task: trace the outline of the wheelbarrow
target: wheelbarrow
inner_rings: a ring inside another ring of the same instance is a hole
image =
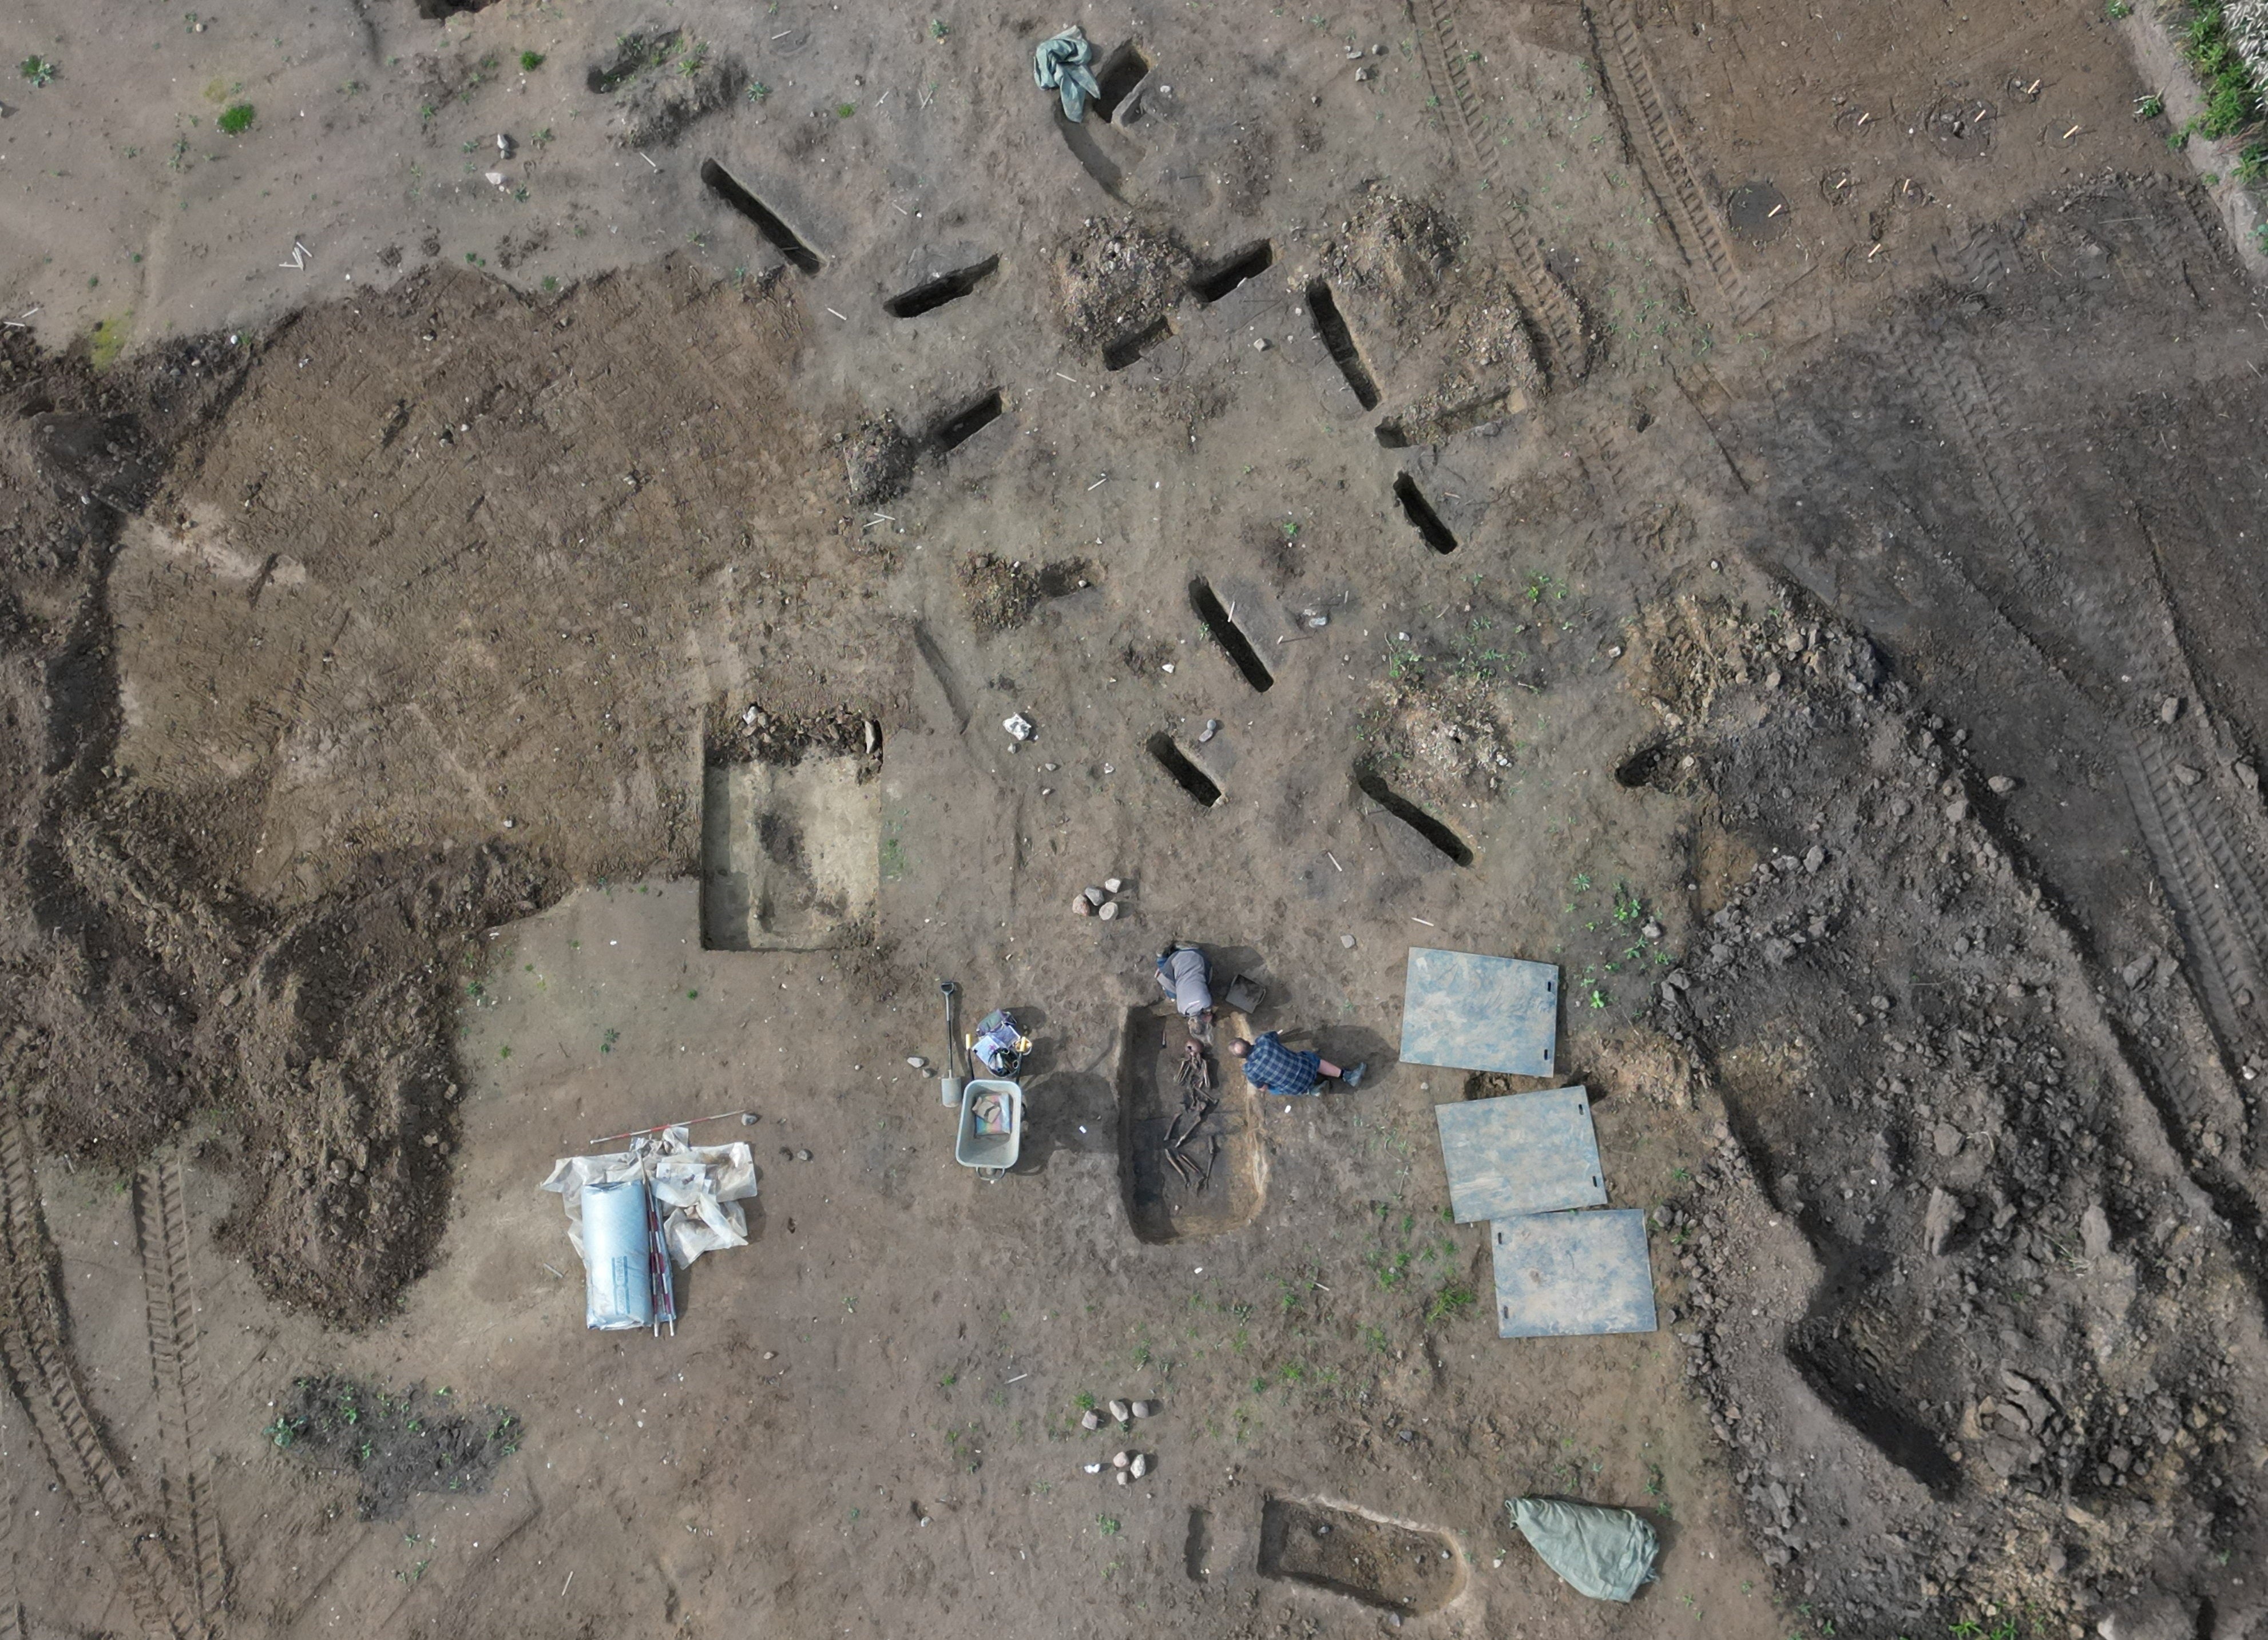
[[[996,1181],[1018,1163],[1024,1118],[1024,1097],[1019,1084],[1011,1080],[980,1078],[968,1080],[963,1087],[955,1138],[955,1160],[962,1166],[977,1170],[980,1178],[988,1182]],[[982,1120],[989,1113],[993,1121]]]

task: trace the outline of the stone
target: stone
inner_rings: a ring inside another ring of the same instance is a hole
[[[2159,710],[2159,719],[2161,724],[2171,724],[2178,718],[2182,709],[2182,702],[2179,697],[2169,695],[2161,700]]]
[[[1107,921],[1113,920],[1118,916],[1121,907],[1115,901],[1103,905],[1096,914],[1101,920]]]
[[[2090,1260],[2100,1260],[2108,1254],[2111,1247],[2112,1232],[2106,1210],[2098,1202],[2090,1204],[2082,1213],[2080,1223],[2081,1245],[2084,1256]]]
[[[1952,1234],[1963,1221],[1964,1212],[1957,1197],[1940,1188],[1933,1188],[1926,1208],[1923,1226],[1924,1250],[1932,1256],[1941,1255]]]
[[[813,1152],[807,1149],[799,1149],[796,1153],[796,1158],[799,1162],[808,1163],[813,1159]]]
[[[2260,789],[2260,777],[2256,766],[2248,761],[2240,760],[2231,765],[2232,772],[2248,791],[2257,795]]]
[[[1145,1401],[1136,1401],[1130,1404],[1131,1414],[1136,1419],[1147,1418],[1153,1416],[1158,1409],[1155,1402]]]
[[[1946,805],[1944,811],[1945,816],[1948,821],[1957,825],[1964,821],[1969,817],[1970,806],[1966,798],[1956,798]]]
[[[1197,739],[1199,745],[1208,744],[1219,732],[1221,725],[1219,719],[1208,718]]]
[[[2004,775],[1997,775],[1989,778],[1987,783],[1989,789],[1996,795],[2005,797],[2015,790],[2017,783],[2014,778]]]
[[[1108,1415],[1114,1421],[1123,1423],[1128,1421],[1131,1416],[1130,1407],[1125,1400],[1115,1399],[1108,1403]]]
[[[1815,873],[1823,866],[1828,857],[1822,846],[1814,844],[1807,851],[1803,858],[1803,865],[1807,872]]]
[[[909,1066],[917,1070],[926,1070],[928,1063],[924,1056],[918,1055],[909,1055],[906,1061]]]
[[[1933,1135],[1933,1143],[1936,1154],[1941,1158],[1950,1158],[1958,1155],[1965,1144],[1964,1136],[1952,1123],[1940,1122],[1935,1125]]]
[[[1085,1430],[1093,1431],[1101,1428],[1102,1421],[1101,1415],[1094,1409],[1090,1408],[1084,1412],[1080,1419],[1080,1425]]]
[[[2187,764],[2176,763],[2171,770],[2178,783],[2185,787],[2193,787],[2201,783],[2204,777],[2201,771]]]
[[[1071,905],[1072,909],[1076,915],[1083,916],[1092,916],[1094,907],[1083,893],[1075,896]]]
[[[1342,934],[1342,948],[1351,949],[1356,945],[1355,937],[1351,934]]]
[[[1122,891],[1123,886],[1122,879],[1113,877],[1105,879],[1103,886],[1108,894],[1115,895]]]
[[[1123,1470],[1128,1468],[1133,1461],[1133,1454],[1130,1452],[1123,1450],[1115,1454],[1111,1460],[1114,1467]]]
[[[1131,1483],[1131,1475],[1127,1470],[1122,1469],[1116,1473],[1116,1482],[1121,1485],[1128,1485]]]
[[[1108,896],[1105,889],[1101,886],[1089,886],[1084,890],[1084,895],[1093,908],[1100,908]]]
[[[1136,1455],[1129,1467],[1129,1473],[1136,1479],[1142,1478],[1149,1473],[1152,1466],[1148,1455]]]

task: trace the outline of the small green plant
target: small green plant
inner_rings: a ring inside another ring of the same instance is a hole
[[[1099,1515],[1097,1519],[1098,1530],[1105,1536],[1114,1536],[1118,1534],[1122,1529],[1120,1520],[1116,1518],[1106,1515]]]
[[[285,1417],[280,1416],[261,1431],[277,1449],[288,1448],[297,1437],[298,1431],[292,1422]]]
[[[532,73],[540,68],[546,60],[544,55],[534,50],[523,50],[519,55],[519,62],[521,71]]]
[[[2157,119],[2163,114],[2165,107],[2162,96],[2151,92],[2135,99],[2135,118],[2146,121]]]
[[[696,75],[704,64],[709,52],[708,43],[696,41],[681,56],[679,65],[680,75],[688,78]]]
[[[231,136],[242,135],[254,125],[256,116],[254,107],[247,103],[236,103],[227,107],[217,119],[217,126],[221,132]]]
[[[851,118],[856,113],[856,105],[847,101],[836,104],[834,111],[837,117],[843,119]]]
[[[1472,1289],[1456,1282],[1443,1285],[1428,1303],[1425,1316],[1429,1325],[1439,1325],[1461,1316],[1475,1305],[1477,1297]]]
[[[2125,0],[2108,0],[2105,9],[2105,14],[2110,20],[2121,20],[2132,16],[2133,7]]]
[[[958,1380],[958,1374],[957,1371],[946,1373],[939,1380],[939,1387],[942,1390],[949,1390],[956,1385]]]
[[[36,87],[43,87],[51,83],[59,71],[58,65],[51,60],[37,55],[26,57],[19,65],[19,75]]]
[[[941,41],[947,38],[951,31],[939,18],[932,18],[929,26],[930,36],[933,40]]]
[[[747,100],[752,105],[760,105],[771,94],[769,85],[760,81],[752,81],[747,88]]]

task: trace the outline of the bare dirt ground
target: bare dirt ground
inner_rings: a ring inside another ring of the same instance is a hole
[[[1024,1634],[2239,1636],[2265,1633],[2268,887],[2258,297],[2208,188],[2137,108],[2136,20],[2079,5],[1496,4],[1093,13],[1106,107],[1071,128],[1029,81],[1029,48],[1064,20],[1017,12],[370,4],[299,13],[265,2],[215,14],[19,10],[0,96],[0,1634]],[[1411,943],[1561,963],[1563,1072],[1592,1091],[1613,1201],[1650,1210],[1660,1333],[1499,1341],[1484,1230],[1448,1224],[1432,1106],[1534,1084],[1393,1063]],[[747,1247],[693,1267],[675,1338],[588,1334],[549,1164],[607,1132],[745,1107],[762,1175]],[[1151,959],[1178,937],[1269,982],[1258,1019],[1373,1070],[1352,1094],[1224,1107],[1219,1186],[1190,1193],[1145,1148],[1170,1098]],[[939,975],[1031,1028],[1030,1133],[1014,1173],[979,1182],[910,1055],[940,1050]],[[1662,1533],[1661,1579],[1626,1609],[1577,1598],[1516,1537],[1504,1500],[1541,1491],[1639,1508]],[[1126,1434],[1078,1421],[1115,1394],[1160,1403]],[[1071,915],[1075,892],[1123,878],[1115,921]]]

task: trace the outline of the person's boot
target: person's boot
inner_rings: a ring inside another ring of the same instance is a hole
[[[1342,1073],[1341,1081],[1349,1091],[1358,1087],[1366,1070],[1366,1062],[1346,1069]]]

